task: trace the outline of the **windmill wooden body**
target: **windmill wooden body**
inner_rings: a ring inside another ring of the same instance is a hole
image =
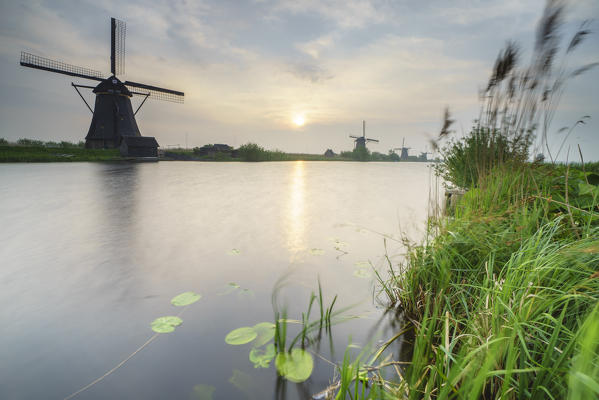
[[[401,150],[400,156],[400,160],[403,161],[407,161],[409,157],[409,155],[408,151],[412,148],[406,147],[405,146],[405,138],[403,138],[402,143],[402,147],[400,148],[395,148],[392,150]]]
[[[366,138],[365,133],[365,122],[363,119],[363,135],[361,136],[355,136],[351,135],[348,137],[355,139],[355,144],[354,149],[365,148],[366,148],[366,143],[369,142],[378,142],[380,141],[376,139]]]
[[[130,81],[121,82],[116,76],[124,74],[125,64],[125,42],[126,26],[124,22],[111,17],[111,75],[106,77],[101,72],[64,63],[24,52],[21,53],[20,64],[23,66],[100,82],[95,86],[90,86],[71,83],[92,114],[92,120],[85,141],[85,148],[120,148],[122,154],[126,156],[143,157],[156,157],[158,144],[155,138],[142,136],[135,120],[135,116],[148,98],[183,103],[185,93],[173,90]],[[92,89],[96,97],[93,111],[81,93],[78,88]],[[143,100],[134,112],[130,99],[133,95],[144,96]]]

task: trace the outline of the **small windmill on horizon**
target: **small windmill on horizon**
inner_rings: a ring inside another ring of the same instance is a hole
[[[185,93],[177,91],[130,81],[121,82],[116,76],[124,74],[125,64],[125,45],[126,23],[111,17],[111,55],[110,59],[111,75],[107,78],[101,72],[53,60],[21,51],[20,65],[22,66],[100,82],[97,86],[90,86],[71,83],[93,116],[85,141],[85,148],[120,148],[122,155],[138,157],[157,157],[157,150],[158,144],[155,138],[142,136],[136,123],[135,116],[148,98],[179,103],[183,103]],[[93,110],[82,95],[78,88],[92,89],[95,96],[95,105]],[[145,96],[143,100],[134,112],[130,100],[133,95]]]
[[[366,143],[369,142],[378,142],[380,141],[376,139],[366,138],[365,133],[365,120],[363,120],[363,135],[361,136],[355,136],[351,135],[348,137],[355,139],[355,145],[354,149],[365,148],[366,148]]]
[[[410,147],[405,147],[405,136],[402,141],[402,147],[400,148],[394,148],[393,151],[397,150],[401,150],[400,159],[401,161],[405,161],[408,160]]]

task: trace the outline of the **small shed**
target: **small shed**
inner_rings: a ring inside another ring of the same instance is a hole
[[[327,149],[325,153],[324,152],[324,156],[328,158],[332,158],[336,156],[336,155],[333,151],[332,149]]]
[[[154,137],[132,136],[122,136],[122,140],[119,148],[121,156],[126,157],[158,157],[158,143]]]

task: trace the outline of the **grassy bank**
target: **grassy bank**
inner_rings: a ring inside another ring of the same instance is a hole
[[[30,146],[0,145],[0,162],[67,162],[90,161],[113,161],[121,159],[118,149],[88,149],[73,146],[69,147],[60,147]]]
[[[476,189],[471,189],[457,206],[455,216],[436,221],[438,234],[426,244],[412,247],[405,262],[392,270],[392,278],[383,285],[390,300],[408,315],[416,330],[412,362],[405,373],[405,387],[410,398],[596,398],[599,394],[599,238],[599,175],[568,167],[522,165],[504,167],[487,175]]]
[[[240,155],[234,156],[230,153],[220,153],[205,155],[200,155],[195,153],[191,150],[179,149],[170,149],[164,152],[164,156],[160,160],[169,161],[197,161],[236,162],[247,161],[251,162],[272,161],[355,161],[354,159],[337,155],[333,157],[327,157],[320,154],[298,153],[286,153],[279,151],[273,151],[265,150],[256,155],[242,156]]]
[[[199,147],[192,150],[184,149],[170,149],[165,151],[162,159],[166,160],[189,161],[247,161],[252,162],[275,161],[386,161],[393,162],[400,161],[399,156],[395,153],[384,154],[376,152],[371,152],[365,148],[359,148],[352,151],[344,151],[339,154],[332,154],[328,156],[321,154],[297,153],[288,153],[278,150],[268,150],[254,143],[248,143],[241,146],[237,149],[230,148],[228,151],[203,153]],[[422,161],[417,159],[409,161]]]

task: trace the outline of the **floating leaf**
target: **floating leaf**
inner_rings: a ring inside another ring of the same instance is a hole
[[[370,266],[370,262],[366,261],[359,261],[354,264],[354,265],[361,268],[369,268]]]
[[[349,245],[348,244],[347,242],[346,242],[336,240],[336,241],[333,242],[333,244],[336,250],[337,249],[343,248]]]
[[[242,327],[229,332],[225,338],[225,342],[231,345],[241,345],[253,341],[257,336],[256,331],[251,327]]]
[[[190,398],[194,400],[213,400],[213,394],[216,388],[213,386],[205,384],[199,384],[194,386],[190,395]]]
[[[171,303],[176,306],[186,306],[196,302],[197,301],[201,298],[201,295],[190,291],[179,294],[172,299],[171,298]]]
[[[228,253],[230,255],[238,255],[240,254],[240,250],[239,250],[235,248],[231,249]]]
[[[225,295],[230,293],[240,288],[241,287],[237,284],[232,282],[230,282],[224,289],[222,292],[218,293],[218,295]]]
[[[276,354],[274,344],[270,344],[262,350],[257,347],[255,347],[250,351],[249,356],[249,360],[254,364],[254,368],[268,368],[270,362],[274,358]]]
[[[158,333],[167,333],[175,331],[175,327],[181,325],[182,319],[176,316],[166,316],[164,317],[160,317],[154,320],[151,324],[152,330]]]
[[[248,289],[243,289],[237,294],[239,295],[252,297],[254,296],[254,292],[252,290]]]
[[[354,276],[361,278],[369,278],[371,275],[368,269],[362,268],[355,270],[353,273]]]
[[[310,254],[315,255],[322,255],[324,254],[324,250],[317,248],[313,248],[309,250]]]
[[[268,322],[263,322],[257,324],[253,326],[254,331],[256,332],[257,336],[254,346],[256,347],[260,347],[267,343],[274,338],[275,330],[275,324]]]
[[[261,388],[255,379],[248,374],[239,370],[235,369],[233,371],[233,376],[229,378],[229,382],[246,395],[246,398],[251,399],[257,399],[261,398],[259,394]]]
[[[293,382],[299,383],[308,379],[312,373],[313,367],[313,360],[311,355],[304,350],[295,347],[290,353],[280,353],[276,356],[275,363],[277,369],[280,375]]]

